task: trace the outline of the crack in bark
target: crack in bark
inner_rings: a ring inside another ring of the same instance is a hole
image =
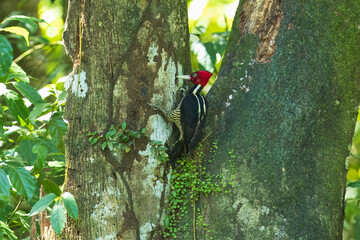
[[[273,56],[275,52],[276,44],[275,39],[279,32],[281,20],[283,19],[283,13],[281,4],[281,0],[264,0],[260,1],[256,0],[247,0],[243,5],[242,10],[240,14],[240,39],[247,34],[250,33],[258,36],[258,41],[257,56],[256,58],[257,62],[265,63],[270,62],[271,57]]]
[[[124,172],[120,170],[122,168],[120,164],[112,155],[110,151],[111,150],[107,150],[106,155],[106,161],[110,164],[111,164],[115,171],[119,174],[122,181],[126,189],[128,198],[128,205],[126,205],[126,210],[123,215],[124,219],[124,224],[122,225],[122,229],[118,232],[116,236],[121,239],[122,239],[122,235],[126,230],[131,229],[135,229],[136,235],[136,240],[140,240],[140,229],[139,222],[136,216],[134,209],[134,205],[132,196],[132,192],[128,183],[124,175]]]

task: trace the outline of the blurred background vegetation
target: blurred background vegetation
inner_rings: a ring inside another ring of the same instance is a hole
[[[34,129],[40,131],[44,125],[50,125],[50,119],[56,115],[59,125],[63,124],[60,114],[63,106],[61,93],[64,89],[64,79],[72,70],[71,60],[66,56],[62,41],[67,5],[67,0],[0,0],[0,16],[1,28],[17,26],[27,29],[30,34],[28,43],[25,37],[20,34],[2,31],[0,35],[4,35],[13,47],[13,62],[18,64],[22,71],[12,69],[8,71],[23,72],[28,79],[28,84],[35,88],[45,103],[49,103],[52,109],[47,112],[45,106],[42,113],[38,114],[33,126],[14,121],[4,97],[6,91],[11,90],[23,95],[23,101],[31,112],[34,107],[25,95],[5,81],[22,81],[19,76],[0,80],[0,170],[4,168],[16,151],[21,152],[27,135]],[[223,55],[227,44],[234,15],[238,4],[238,0],[188,0],[189,22],[191,57],[193,71],[202,70],[207,70],[214,73],[211,83],[212,85],[219,71]],[[348,168],[346,200],[344,231],[344,240],[360,240],[360,180],[360,118],[358,118],[353,139],[353,144],[350,148],[351,153],[346,162]],[[29,239],[30,218],[27,214],[39,198],[39,188],[35,193],[34,198],[27,202],[20,196],[22,192],[17,193],[13,187],[9,198],[0,192],[0,236],[11,235],[10,239]],[[61,186],[64,180],[64,149],[61,140],[53,141],[56,137],[61,138],[62,134],[55,134],[50,137],[55,147],[51,145],[56,156],[52,158],[52,164],[44,164],[44,169],[48,168],[46,175],[35,175],[43,180],[37,184],[48,185],[46,193],[52,192],[59,195],[60,188],[52,185]],[[36,17],[45,21],[44,23],[39,23],[39,28],[35,29],[32,25],[25,22],[9,21],[1,22],[12,15],[22,15]],[[32,148],[40,138],[45,138],[40,134],[36,135]],[[19,131],[24,127],[34,128],[30,131]],[[49,161],[51,150],[47,150],[49,154],[47,161]],[[17,130],[11,130],[14,126],[18,126]],[[27,139],[27,143],[31,143],[31,139]],[[34,164],[36,158],[30,163]],[[46,130],[45,139],[48,135]]]

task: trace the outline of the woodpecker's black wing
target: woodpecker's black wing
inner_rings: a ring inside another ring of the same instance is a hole
[[[186,155],[191,155],[193,150],[197,147],[198,144],[201,139],[202,130],[204,127],[206,119],[207,103],[205,97],[199,94],[193,94],[190,90],[190,93],[185,96],[181,103],[180,110],[180,114],[181,126],[183,131],[184,145]]]

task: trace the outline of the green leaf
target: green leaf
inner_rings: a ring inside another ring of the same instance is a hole
[[[119,146],[121,150],[125,150],[126,146],[125,144],[121,143],[120,142],[120,146]]]
[[[131,152],[129,151],[131,150],[130,146],[126,146],[125,149],[125,153]]]
[[[27,123],[29,122],[21,118],[21,116],[18,116],[19,122],[19,126],[23,128],[26,128],[30,130],[33,130],[33,126],[30,124]]]
[[[32,152],[32,147],[36,145],[36,142],[34,140],[30,139],[24,139],[22,140],[21,140],[19,145],[16,148],[16,152],[19,153],[19,154],[24,161],[32,165],[36,161],[37,157],[37,155],[36,154]]]
[[[44,166],[46,161],[48,150],[47,145],[44,143],[46,142],[39,142],[33,147],[32,152],[37,154],[37,159],[34,165],[36,172],[40,172],[41,170]]]
[[[32,110],[29,115],[29,119],[32,124],[35,125],[36,118],[43,115],[45,111],[46,114],[46,112],[51,110],[50,105],[49,103],[39,103],[35,105],[35,106]]]
[[[0,28],[0,31],[4,31],[16,34],[24,37],[27,43],[27,46],[29,46],[29,31],[26,29],[21,27],[15,26],[10,26],[12,27]]]
[[[45,180],[41,180],[43,181],[41,182],[44,188],[45,193],[50,194],[50,193],[54,193],[57,196],[61,196],[62,192],[59,187],[56,183],[49,179],[43,179]]]
[[[56,100],[58,100],[58,104],[56,105],[60,106],[65,105],[66,101],[67,91],[65,90],[63,91],[58,95],[58,99]]]
[[[169,218],[168,215],[165,219],[164,223],[164,227],[167,228],[169,225]]]
[[[32,151],[33,153],[37,153],[37,157],[38,161],[40,159],[41,161],[45,161],[47,156],[47,152],[48,152],[47,146],[45,142],[41,142],[37,143],[33,148]]]
[[[125,120],[122,124],[122,130],[125,130],[126,128],[126,124]]]
[[[1,169],[0,170],[0,194],[3,194],[9,197],[10,195],[10,184],[7,177],[6,173]]]
[[[18,117],[19,115],[22,119],[26,120],[29,115],[29,111],[27,107],[25,106],[24,102],[17,93],[11,90],[7,92],[4,95],[6,103],[10,110],[12,114],[19,123],[20,121]]]
[[[121,142],[127,143],[129,141],[129,137],[125,135],[123,135],[120,139]]]
[[[13,60],[13,49],[10,43],[6,38],[5,36],[1,35],[0,36],[0,78],[2,78],[8,74],[9,70]]]
[[[142,134],[144,134],[146,132],[146,128],[142,128],[141,133]]]
[[[360,188],[360,181],[359,180],[357,181],[351,182],[346,186],[349,187],[353,187]]]
[[[1,206],[1,201],[6,203],[10,203],[11,202],[10,197],[7,196],[3,194],[0,194],[0,217],[2,214],[2,216],[5,214],[1,213],[5,211],[5,209],[2,209]]]
[[[104,142],[101,147],[102,147],[102,151],[103,150],[106,148],[107,144],[107,142]]]
[[[24,196],[29,200],[31,200],[34,194],[36,187],[36,182],[34,178],[25,168],[21,167],[17,168],[10,168],[8,173],[12,186],[17,190],[20,195]]]
[[[39,199],[37,203],[33,206],[29,214],[32,216],[40,213],[44,210],[55,200],[56,196],[54,193],[52,193],[45,195],[43,198]]]
[[[63,230],[66,223],[65,209],[64,208],[60,201],[58,201],[55,205],[52,211],[51,216],[51,223],[55,232],[60,236]]]
[[[9,72],[8,77],[7,75],[7,80],[14,79],[25,83],[29,83],[30,81],[29,77],[27,75],[23,69],[17,64],[14,62],[12,62]]]
[[[74,197],[71,193],[67,192],[66,191],[63,195],[63,202],[65,206],[67,212],[70,216],[71,217],[75,220],[77,220],[78,214],[78,207],[76,201]]]
[[[20,82],[12,82],[12,83],[17,90],[26,98],[32,103],[35,105],[39,103],[44,103],[44,102],[37,90],[30,85],[26,83]]]
[[[26,16],[20,15],[13,15],[15,16],[11,16],[5,19],[4,20],[1,24],[2,24],[8,21],[14,21],[16,20],[30,25],[31,29],[30,31],[31,33],[35,33],[38,27],[38,24],[36,23],[41,23],[46,22],[42,19],[40,19],[33,17]]]
[[[18,238],[16,237],[14,233],[7,224],[1,221],[0,222],[0,239],[4,239],[17,240]]]
[[[210,54],[207,56],[210,56],[211,64],[209,67],[213,67],[215,65],[216,61],[216,53],[217,53],[215,49],[214,43],[210,42],[206,42],[205,44],[204,42],[204,47],[205,47],[208,54]]]
[[[66,124],[62,117],[62,114],[58,112],[57,112],[52,115],[52,116],[49,123],[49,130],[52,140],[56,145],[60,143],[67,130],[67,122]]]
[[[108,131],[105,136],[106,138],[107,139],[108,139],[116,134],[116,130],[114,129],[109,131]]]
[[[93,145],[99,140],[97,138],[93,138],[90,143],[92,145]],[[89,138],[89,140],[90,140],[90,139]]]

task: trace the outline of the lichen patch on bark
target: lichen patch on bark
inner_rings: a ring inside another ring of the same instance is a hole
[[[155,43],[154,43],[149,47],[147,56],[148,58],[148,66],[152,66],[151,67],[155,72],[156,63],[154,58],[157,56],[158,56],[158,45],[157,47]]]
[[[256,57],[256,61],[263,63],[270,62],[271,57],[274,55],[275,51],[276,44],[275,39],[279,32],[281,20],[283,19],[283,13],[281,4],[281,0],[247,0],[243,5],[242,10],[240,14],[240,36],[242,37],[249,33],[253,34],[258,36],[258,44]]]
[[[159,199],[161,198],[161,195],[164,189],[164,183],[159,180],[159,173],[157,173],[159,170],[159,164],[160,164],[157,160],[155,155],[151,151],[151,146],[149,142],[145,151],[139,151],[139,155],[144,156],[148,156],[148,161],[145,167],[143,167],[143,171],[147,177],[142,182],[144,189],[151,192],[153,195]],[[171,125],[166,123],[160,115],[156,114],[157,115],[150,115],[148,123],[147,128],[152,130],[152,134],[150,136],[150,140],[162,141],[163,145],[172,133],[172,129]]]
[[[88,91],[88,87],[86,81],[86,73],[85,71],[81,71],[79,77],[79,74],[69,75],[64,85],[64,86],[67,91],[70,87],[71,89],[71,91],[75,96],[83,98],[86,97],[87,91]]]
[[[115,187],[114,178],[109,177],[107,181],[107,185],[105,189],[101,193],[97,192],[92,193],[92,197],[100,200],[93,207],[91,215],[91,220],[94,224],[102,226],[103,232],[96,235],[96,239],[113,239],[118,231],[116,226],[107,223],[112,222],[120,215],[122,215],[123,209],[119,207],[119,203],[122,199],[121,195],[123,195],[120,190]],[[107,236],[113,236],[113,238],[108,238],[103,236],[102,237],[103,233],[107,233]]]
[[[165,93],[171,92],[173,94],[162,94],[158,96],[162,98],[160,102],[166,105],[165,110],[171,111],[174,106],[174,97],[182,86],[184,81],[176,79],[176,74],[178,70],[179,66],[176,66],[176,64],[172,57],[168,57],[168,54],[162,48],[161,57],[162,63],[160,68],[158,69],[158,73],[157,77],[154,81],[154,86],[158,89],[163,89]],[[154,102],[152,103],[158,104],[158,102]]]
[[[155,224],[148,222],[147,223],[142,226],[141,225],[140,232],[140,240],[145,240],[150,238],[149,234],[156,226]]]

